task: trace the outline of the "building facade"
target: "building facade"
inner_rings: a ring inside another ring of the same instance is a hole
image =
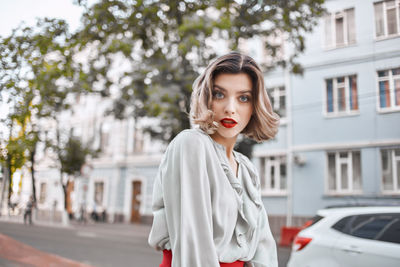
[[[275,139],[254,147],[253,160],[260,173],[263,199],[275,234],[282,225],[299,225],[314,215],[318,209],[338,205],[383,204],[400,204],[400,0],[389,1],[357,0],[345,1],[326,1],[327,13],[311,33],[306,36],[306,50],[299,60],[305,70],[302,76],[291,74],[285,70],[278,69],[266,75],[266,84],[274,109],[282,118],[279,132]],[[106,100],[87,96],[77,100],[75,114],[68,121],[85,143],[92,142],[94,147],[102,149],[100,156],[89,161],[84,167],[82,177],[76,178],[70,190],[71,210],[77,214],[82,206],[89,212],[106,212],[109,222],[133,222],[151,220],[151,197],[153,184],[165,145],[156,143],[140,131],[141,125],[132,119],[120,121],[102,115],[108,104]],[[37,184],[39,207],[44,210],[61,210],[63,204],[59,173],[51,164],[44,162],[38,167]],[[268,55],[257,50],[257,40],[248,46],[248,53],[261,61]]]
[[[153,140],[141,130],[142,126],[132,118],[118,120],[111,116],[103,115],[112,104],[112,99],[104,99],[97,95],[88,95],[75,98],[73,112],[60,116],[60,125],[66,125],[65,129],[72,129],[73,135],[80,137],[83,143],[90,146],[94,150],[100,151],[97,156],[89,159],[83,167],[81,177],[64,177],[64,184],[67,178],[71,180],[67,189],[67,196],[69,203],[66,211],[78,220],[83,212],[87,216],[100,221],[113,222],[143,222],[150,221],[152,214],[151,209],[152,185],[158,169],[164,147],[162,143]],[[56,160],[52,160],[50,155],[40,155],[36,168],[36,182],[39,216],[46,219],[61,219],[59,214],[64,208],[64,199],[61,184],[59,168]],[[25,191],[31,191],[30,179],[26,179]]]
[[[326,1],[326,7],[328,12],[312,33],[306,36],[306,50],[299,60],[305,70],[302,76],[290,74],[284,70],[276,70],[265,77],[267,86],[274,108],[283,117],[278,135],[275,139],[255,147],[253,159],[260,171],[264,203],[272,219],[272,224],[300,225],[304,220],[313,216],[318,209],[339,205],[375,205],[379,204],[400,205],[400,1],[374,1],[355,0],[351,1]]]

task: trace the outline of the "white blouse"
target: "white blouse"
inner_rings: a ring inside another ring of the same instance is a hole
[[[234,156],[238,164],[238,178],[234,175],[229,164],[224,146],[214,141],[210,136],[200,129],[183,130],[169,145],[162,159],[154,185],[153,198],[153,223],[148,242],[152,247],[162,250],[167,249],[172,251],[172,267],[220,267],[219,262],[231,263],[238,260],[246,262],[245,267],[278,267],[277,258],[276,244],[271,233],[266,212],[262,203],[260,191],[260,182],[256,169],[247,157],[234,151]]]

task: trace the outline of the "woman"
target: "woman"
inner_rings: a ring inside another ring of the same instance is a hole
[[[191,120],[198,128],[183,131],[174,138],[163,157],[154,186],[153,199],[153,224],[149,238],[149,244],[159,250],[163,250],[164,258],[160,267],[212,267],[227,266],[277,267],[276,245],[271,233],[266,213],[260,196],[260,183],[257,171],[248,158],[233,150],[237,137],[241,133],[259,142],[275,137],[280,119],[272,110],[264,85],[263,75],[259,67],[252,58],[236,52],[232,52],[217,59],[208,66],[204,72],[194,83],[191,104]]]

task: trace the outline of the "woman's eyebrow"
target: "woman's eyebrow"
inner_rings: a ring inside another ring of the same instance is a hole
[[[224,92],[228,91],[224,88],[218,85],[214,85],[214,87],[216,87],[222,91],[226,91]]]
[[[236,92],[239,94],[250,93],[251,95],[252,91],[252,90],[243,90],[241,91]],[[228,91],[224,88],[218,85],[215,85],[213,86],[224,92]]]

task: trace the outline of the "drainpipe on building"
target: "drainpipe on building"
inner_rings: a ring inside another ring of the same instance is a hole
[[[287,122],[287,194],[286,217],[286,227],[292,227],[293,205],[293,153],[292,144],[293,140],[292,136],[292,132],[293,127],[292,122],[292,103],[291,96],[292,98],[291,91],[291,80],[289,68],[285,67],[284,71],[284,75],[286,94],[286,106],[287,112],[286,116]]]

